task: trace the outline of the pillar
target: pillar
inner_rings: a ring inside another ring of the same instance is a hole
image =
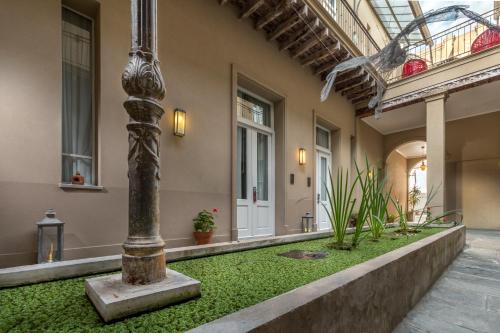
[[[165,257],[163,249],[165,244],[160,235],[159,220],[159,189],[160,171],[159,140],[161,131],[158,123],[164,112],[160,102],[165,92],[163,79],[160,70],[157,56],[156,21],[156,0],[131,0],[131,13],[132,17],[131,36],[131,49],[129,53],[129,61],[122,75],[122,86],[128,96],[124,106],[129,116],[129,121],[127,125],[129,146],[128,159],[129,194],[129,209],[128,236],[123,245],[124,251],[122,258],[122,282],[129,284],[148,284],[162,280],[166,277]]]
[[[440,215],[444,212],[445,198],[445,110],[446,94],[439,94],[425,99],[426,107],[426,128],[427,150],[427,161],[428,165],[427,174],[427,189],[428,195],[432,188],[436,193],[432,200],[430,201],[431,213],[434,217]]]

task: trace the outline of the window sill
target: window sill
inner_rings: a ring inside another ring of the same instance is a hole
[[[70,183],[59,183],[58,187],[64,190],[78,190],[97,191],[103,191],[104,189],[104,187],[103,186],[93,185],[78,185]]]

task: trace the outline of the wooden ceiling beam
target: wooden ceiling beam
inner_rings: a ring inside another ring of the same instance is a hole
[[[328,47],[328,49],[320,50],[312,54],[303,60],[301,63],[303,66],[307,66],[317,61],[320,61],[330,56],[335,56],[335,55],[340,49],[340,44],[337,40],[334,45]]]
[[[345,57],[332,59],[334,61],[326,63],[325,63],[315,70],[315,75],[319,75],[334,68],[337,64],[349,58],[350,56],[347,52],[347,54],[343,56]],[[322,78],[323,81],[326,78]]]
[[[319,18],[314,18],[314,19],[307,23],[304,27],[300,29],[289,37],[286,41],[280,44],[279,49],[281,51],[288,49],[292,47],[298,43],[301,39],[307,38],[320,26],[320,22]]]
[[[300,17],[295,15],[292,15],[292,16],[278,26],[272,33],[268,35],[268,40],[272,41],[276,39],[288,31],[301,21]],[[306,5],[302,7],[300,11],[299,10],[300,15],[307,15],[308,13],[308,9],[307,5]]]
[[[347,91],[360,86],[368,82],[368,81],[370,77],[367,73],[364,77],[360,77],[356,79],[351,81],[343,86],[341,89],[337,88],[336,87],[335,91],[344,95],[345,91],[346,93]]]
[[[350,71],[346,71],[337,76],[335,84],[340,87],[341,86],[345,85],[345,84],[353,79],[360,77],[366,74],[363,68],[358,67]]]
[[[355,89],[346,91],[345,94],[346,97],[351,100],[352,99],[358,98],[364,95],[370,94],[374,92],[375,90],[375,80],[371,82],[365,83]]]
[[[358,109],[356,109],[356,117],[360,117],[361,118],[369,116],[373,114],[373,109],[371,109],[366,106]]]
[[[357,75],[352,77],[352,78],[341,81],[343,82],[336,81],[335,84],[335,91],[337,92],[341,92],[348,88],[352,88],[353,86],[357,86],[357,83],[362,82],[366,82],[366,79],[370,77],[368,73],[362,73],[361,75]]]
[[[348,96],[345,97],[352,101],[354,101],[358,101],[355,103],[353,102],[353,105],[354,104],[359,103],[360,99],[362,101],[366,100],[366,103],[368,103],[368,101],[371,97],[375,95],[376,91],[377,90],[373,87],[368,87],[356,94],[351,95],[350,97]]]
[[[247,18],[256,11],[259,7],[263,5],[265,1],[263,0],[254,0],[250,2],[241,13],[240,15],[240,19],[244,19]]]
[[[357,98],[352,99],[351,102],[354,104],[360,103],[364,101],[368,102],[376,93],[370,93],[372,94],[367,94]]]
[[[283,0],[280,4],[270,11],[265,15],[260,18],[257,22],[255,27],[259,30],[264,28],[264,26],[265,26],[283,14],[291,5],[295,4],[299,0]]]
[[[320,34],[319,36],[315,34],[308,40],[307,40],[295,50],[292,54],[292,58],[296,58],[300,56],[319,43],[321,43],[323,39],[327,38],[330,34],[328,28],[325,28]]]

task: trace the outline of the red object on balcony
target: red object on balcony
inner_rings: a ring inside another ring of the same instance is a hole
[[[402,77],[404,78],[424,71],[428,68],[426,63],[424,60],[420,59],[411,59],[406,62],[403,66],[402,73]]]
[[[495,31],[491,28],[489,28],[489,29],[480,34],[474,41],[471,46],[471,53],[477,53],[500,44],[500,32]]]

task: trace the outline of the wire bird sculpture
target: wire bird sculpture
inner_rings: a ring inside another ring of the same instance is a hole
[[[443,21],[453,21],[462,18],[469,18],[494,30],[500,32],[500,27],[493,24],[476,13],[467,9],[470,6],[458,5],[454,5],[430,11],[416,18],[412,21],[382,49],[377,53],[369,57],[365,56],[355,57],[340,63],[327,75],[325,84],[321,92],[321,101],[324,102],[327,98],[334,83],[338,73],[353,69],[361,66],[372,65],[386,81],[391,72],[400,65],[404,64],[408,56],[407,52],[410,45],[402,47],[401,40],[409,36],[411,33],[425,24]],[[385,90],[384,84],[377,82],[377,91],[375,96],[370,99],[368,106],[370,108],[375,108],[375,118],[380,118],[381,112],[381,103]]]

